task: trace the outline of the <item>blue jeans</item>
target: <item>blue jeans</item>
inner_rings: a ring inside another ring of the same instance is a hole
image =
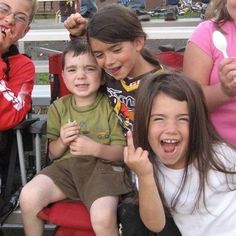
[[[97,9],[96,0],[82,0],[81,2],[80,11],[82,14],[82,15],[87,12],[94,13],[96,13]]]
[[[167,5],[178,5],[179,1],[180,0],[167,0]]]
[[[123,5],[127,6],[135,10],[140,9],[145,9],[145,0],[118,0],[118,4],[119,3]]]

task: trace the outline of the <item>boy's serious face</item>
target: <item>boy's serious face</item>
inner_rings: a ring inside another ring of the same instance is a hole
[[[28,0],[0,0],[0,54],[1,54],[8,49],[10,45],[15,43],[16,42],[21,38],[25,36],[29,29],[29,22],[30,16],[32,12],[32,2]]]
[[[103,82],[101,74],[102,73],[100,68],[97,64],[95,59],[92,55],[88,54],[81,54],[78,56],[74,56],[72,52],[68,52],[65,57],[65,65],[62,74],[65,84],[70,92],[75,95],[76,103],[79,106],[86,106],[91,104],[96,100],[98,90]]]
[[[175,169],[179,169],[184,168],[185,164],[186,156],[189,140],[189,114],[187,105],[187,101],[179,101],[163,93],[159,93],[153,101],[150,119],[150,123],[148,129],[148,140],[153,151],[158,157],[162,163],[170,168]]]

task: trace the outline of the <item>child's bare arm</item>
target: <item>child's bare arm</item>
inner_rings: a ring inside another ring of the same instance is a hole
[[[141,219],[148,228],[154,232],[160,232],[164,228],[165,222],[165,215],[164,210],[160,196],[154,178],[153,167],[148,157],[148,152],[139,147],[139,148],[135,149],[133,142],[132,133],[128,131],[127,136],[127,146],[124,152],[124,160],[128,167],[136,173],[138,177],[139,197],[139,203]]]

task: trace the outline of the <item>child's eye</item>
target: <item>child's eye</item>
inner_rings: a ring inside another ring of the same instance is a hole
[[[72,68],[67,70],[69,72],[74,72],[76,70]]]
[[[153,121],[159,122],[164,120],[164,118],[160,117],[154,117],[150,120],[152,121],[155,122]]]
[[[112,51],[116,53],[120,52],[121,50],[120,46],[119,49],[117,46],[115,49],[114,47]]]
[[[180,117],[179,119],[180,121],[189,122],[189,117]]]
[[[161,118],[155,118],[154,121],[163,121],[165,119]]]
[[[102,58],[103,54],[101,53],[94,53],[95,58]]]
[[[96,67],[88,66],[90,67],[85,67],[84,71],[87,72],[93,72],[97,70],[97,68]]]

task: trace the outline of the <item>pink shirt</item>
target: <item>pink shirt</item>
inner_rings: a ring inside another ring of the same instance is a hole
[[[224,58],[222,53],[214,47],[212,39],[212,34],[215,29],[212,21],[204,21],[199,24],[196,29],[191,36],[189,40],[194,43],[199,47],[207,54],[212,57],[214,61],[209,80],[209,84],[215,84],[219,83],[218,66],[222,59]],[[236,147],[236,98],[235,98],[218,108],[213,112],[211,112],[210,116],[214,126],[220,135],[227,141],[232,144]],[[228,21],[221,27],[226,33],[226,37],[228,44],[227,53],[229,57],[236,57],[236,26],[233,21]]]

